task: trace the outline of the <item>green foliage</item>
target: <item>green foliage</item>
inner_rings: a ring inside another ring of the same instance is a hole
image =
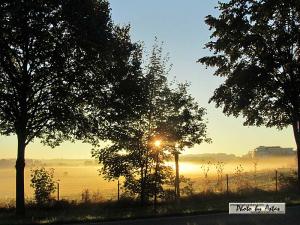
[[[124,187],[133,194],[137,194],[143,199],[147,199],[157,193],[163,192],[162,186],[171,172],[170,168],[162,164],[165,160],[170,159],[176,140],[180,143],[181,148],[186,146],[190,147],[196,143],[201,143],[206,137],[206,128],[203,118],[205,110],[199,107],[192,97],[187,92],[187,84],[178,85],[177,89],[172,90],[167,82],[167,75],[169,71],[168,63],[168,58],[162,56],[162,48],[156,43],[153,48],[148,64],[145,68],[142,81],[143,87],[141,94],[143,100],[133,106],[136,112],[136,116],[125,123],[118,124],[109,136],[113,144],[107,147],[92,152],[93,156],[96,157],[103,166],[100,172],[105,175],[108,179],[114,179],[120,176],[125,176],[125,180]],[[161,139],[163,143],[159,150],[153,146],[154,139]]]
[[[162,190],[161,186],[165,177],[165,172],[168,168],[161,163],[170,155],[162,150],[164,148],[157,149],[152,145],[155,138],[158,121],[164,118],[166,106],[165,97],[168,90],[166,74],[167,74],[166,58],[162,56],[162,48],[155,44],[149,59],[149,63],[145,68],[143,72],[141,95],[142,101],[131,104],[137,115],[121,123],[113,124],[115,130],[110,130],[109,136],[112,144],[106,147],[96,148],[92,151],[92,155],[104,166],[100,169],[100,173],[104,174],[107,179],[115,179],[121,176],[125,176],[124,188],[133,195],[138,195],[145,200]]]
[[[35,189],[34,190],[34,194],[37,204],[42,205],[48,203],[51,199],[51,194],[55,192],[56,188],[54,178],[54,169],[52,168],[48,170],[46,170],[43,166],[42,168],[32,169],[31,172],[31,182],[30,186]]]
[[[91,202],[91,194],[89,190],[90,189],[85,189],[82,191],[81,198],[82,202],[87,203]]]
[[[254,188],[250,185],[250,183],[249,179],[246,178],[247,173],[244,172],[244,169],[242,165],[241,164],[237,166],[236,167],[234,171],[233,177],[235,186],[237,191],[240,192],[245,192],[250,191]]]
[[[292,171],[288,174],[280,173],[278,178],[279,182],[279,186],[281,190],[288,191],[299,191],[297,176],[297,172],[296,171]]]
[[[179,179],[180,181],[180,190],[181,196],[191,196],[195,194],[194,184],[195,182],[191,180],[192,179],[186,177],[182,175],[181,175]],[[175,180],[174,181],[175,183]]]
[[[219,161],[215,163],[215,167],[217,174],[217,180],[216,189],[221,192],[223,191],[223,178],[224,164],[225,166],[224,162],[220,161]]]
[[[208,176],[208,172],[209,174],[211,163],[212,165],[211,161],[207,161],[209,162],[203,162],[200,168],[201,168],[203,174],[204,182],[204,186],[205,186],[204,188],[205,192],[210,191],[211,191],[210,188],[210,181]]]
[[[91,138],[90,132],[98,131],[97,135],[104,134],[104,127],[108,130],[107,121],[116,121],[124,116],[124,103],[132,103],[139,100],[134,93],[138,87],[138,74],[140,69],[139,54],[139,46],[131,42],[129,35],[129,27],[118,27],[113,24],[110,17],[110,10],[107,1],[86,0],[88,1],[74,0],[38,1],[30,0],[28,1],[3,1],[0,7],[0,31],[2,35],[0,39],[0,49],[1,53],[0,68],[1,75],[0,84],[0,133],[7,135],[14,133],[24,135],[26,145],[35,138],[43,138],[44,142],[52,146],[58,145],[61,141],[75,137],[82,137]],[[128,115],[131,107],[126,107]]]
[[[131,106],[135,111],[137,115],[121,123],[113,124],[114,128],[109,134],[111,145],[104,147],[98,146],[92,151],[92,155],[103,165],[100,170],[100,173],[105,175],[107,179],[116,179],[121,176],[125,176],[124,187],[132,196],[139,196],[142,202],[146,201],[156,195],[161,196],[164,194],[163,187],[173,172],[170,167],[165,165],[164,162],[171,159],[175,149],[175,143],[178,149],[189,147],[209,140],[206,136],[206,122],[203,118],[205,114],[205,109],[199,106],[197,102],[188,93],[188,84],[180,84],[173,90],[168,82],[167,77],[169,70],[168,61],[168,57],[164,57],[162,47],[156,43],[153,48],[147,64],[143,70],[143,74],[141,94],[142,100]],[[154,143],[157,139],[161,140],[161,146],[155,148]]]
[[[225,81],[215,91],[209,102],[215,102],[217,107],[222,107],[225,114],[237,117],[241,115],[245,118],[244,126],[250,125],[283,128],[292,125],[298,154],[300,154],[300,132],[299,128],[300,118],[300,72],[299,68],[300,60],[299,54],[300,50],[300,0],[231,0],[225,3],[219,2],[217,7],[221,13],[216,17],[208,15],[205,21],[212,31],[211,41],[206,44],[206,48],[213,52],[213,56],[202,57],[199,61],[207,66],[216,67],[214,75],[224,77]],[[300,160],[298,160],[298,179],[300,183]]]
[[[56,204],[48,208],[35,207],[34,205],[28,207],[27,215],[22,221],[23,224],[81,224],[104,223],[110,221],[146,218],[157,216],[166,216],[174,215],[183,216],[189,214],[193,215],[198,214],[211,214],[208,216],[214,216],[211,212],[228,212],[228,202],[285,202],[289,205],[297,205],[300,200],[299,194],[288,192],[274,192],[258,190],[254,190],[243,194],[231,193],[228,194],[224,193],[220,194],[212,193],[207,194],[203,193],[181,198],[180,204],[177,204],[173,201],[159,203],[157,212],[153,212],[153,205],[151,204],[141,207],[139,202],[129,198],[118,202],[112,201],[97,203],[85,204],[68,201],[60,201]],[[2,208],[0,224],[5,225],[9,224],[11,225],[20,224],[20,219],[12,215],[14,210]],[[297,212],[297,208],[291,207],[289,209],[294,211],[295,215]],[[276,224],[278,217],[275,217],[274,224]],[[285,220],[286,224],[293,224],[293,222],[289,223]],[[291,220],[295,220],[294,216]]]
[[[110,8],[107,0],[56,0],[52,1],[44,0],[28,0],[24,1],[14,0],[2,0],[0,6],[0,130],[0,134],[5,135],[16,134],[18,138],[17,181],[17,212],[24,215],[24,180],[23,176],[25,163],[25,147],[36,138],[40,139],[43,143],[54,147],[66,140],[72,141],[79,139],[94,143],[107,138],[110,129],[114,129],[114,124],[136,114],[131,105],[143,99],[139,96],[141,67],[140,54],[140,45],[131,42],[129,34],[130,26],[121,27],[114,25],[110,16]]]
[[[205,21],[209,26],[212,31],[211,41],[205,46],[215,54],[202,58],[198,61],[209,66],[216,67],[215,76],[225,77],[225,82],[216,89],[210,101],[215,102],[217,107],[223,107],[223,112],[227,115],[231,115],[235,116],[242,115],[245,119],[245,125],[251,125],[273,127],[282,128],[287,126],[293,124],[295,129],[296,122],[300,120],[300,75],[299,66],[300,60],[299,54],[300,48],[300,2],[297,0],[284,0],[280,1],[274,0],[265,1],[259,0],[232,0],[225,3],[219,3],[218,8],[221,14],[217,17],[209,15]],[[299,132],[298,134],[297,143],[300,143]]]
[[[92,192],[88,189],[84,189],[81,193],[81,202],[86,204],[89,203],[96,203],[103,202],[103,197],[99,191],[99,190]]]
[[[176,88],[169,90],[166,94],[166,102],[165,117],[163,121],[159,121],[157,128],[158,134],[162,135],[167,139],[169,148],[181,152],[184,148],[193,146],[196,144],[201,144],[202,142],[206,142],[210,143],[211,139],[207,137],[207,128],[206,124],[207,122],[205,119],[206,112],[205,108],[199,106],[198,102],[188,93],[189,84],[185,83],[179,83]]]
[[[163,193],[162,198],[164,201],[169,202],[174,201],[176,198],[176,194],[174,189],[165,189]]]

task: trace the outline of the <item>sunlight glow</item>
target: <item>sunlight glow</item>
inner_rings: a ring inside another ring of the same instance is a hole
[[[156,140],[154,143],[155,147],[160,147],[161,143],[161,140]]]

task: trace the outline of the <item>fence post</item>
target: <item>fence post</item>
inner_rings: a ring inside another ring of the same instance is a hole
[[[228,174],[226,174],[226,192],[228,195],[229,191],[229,181]]]
[[[276,193],[278,190],[278,172],[279,171],[275,170],[275,177],[276,183],[275,181],[276,189]]]
[[[60,199],[60,183],[59,185],[60,180],[57,180],[56,184],[57,182],[57,201],[61,200]]]

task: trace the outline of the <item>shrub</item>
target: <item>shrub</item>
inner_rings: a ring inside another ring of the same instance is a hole
[[[96,203],[103,202],[104,202],[104,198],[101,194],[99,190],[98,190],[94,192],[93,191],[91,198],[92,202]]]
[[[286,174],[280,173],[278,178],[279,180],[279,185],[280,189],[288,191],[298,191],[298,185],[297,172],[295,171],[291,171],[290,173],[285,175]]]
[[[194,189],[194,185],[195,181],[194,183],[190,178],[187,178],[183,176],[182,175],[180,179],[181,185],[181,190],[180,188],[181,195],[191,196],[193,195],[195,191]],[[206,191],[210,190],[207,187]]]
[[[164,190],[162,199],[166,201],[174,201],[176,198],[175,190],[169,189],[165,189],[167,190]]]
[[[91,201],[91,194],[89,190],[90,189],[86,189],[84,190],[83,190],[81,195],[82,199],[81,199],[83,203],[90,203]]]
[[[52,168],[48,170],[46,170],[43,166],[42,168],[32,169],[31,172],[31,182],[30,186],[35,189],[34,190],[34,194],[35,200],[38,204],[42,205],[49,202],[51,199],[51,194],[55,192],[56,188],[55,186],[55,182],[53,178],[54,176],[54,169]]]

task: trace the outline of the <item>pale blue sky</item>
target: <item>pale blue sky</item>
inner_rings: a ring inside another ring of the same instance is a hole
[[[242,118],[225,117],[222,113],[222,109],[216,109],[213,104],[208,104],[208,100],[214,90],[223,80],[212,76],[213,72],[212,68],[207,69],[203,66],[196,63],[197,59],[210,53],[203,48],[205,43],[209,41],[210,32],[204,22],[204,17],[209,14],[218,14],[215,8],[218,0],[199,1],[201,0],[188,0],[184,1],[174,0],[110,0],[112,11],[112,17],[115,23],[123,25],[131,23],[131,33],[133,41],[144,41],[146,49],[150,50],[156,35],[159,40],[164,42],[164,50],[170,54],[170,62],[174,65],[170,73],[170,77],[176,76],[176,79],[180,81],[187,81],[191,83],[191,93],[199,102],[203,106],[207,108],[208,127],[209,135],[213,140],[213,144],[203,144],[187,151],[187,153],[213,153],[217,152],[232,153],[239,155],[245,154],[248,151],[260,145],[280,145],[286,147],[295,147],[291,128],[280,131],[268,128],[244,127]],[[36,141],[28,146],[26,153],[27,158],[90,158],[90,146],[76,142],[76,144],[66,143],[56,149],[51,149],[40,144]],[[14,158],[16,155],[16,139],[13,135],[12,137],[0,137],[0,158]]]

